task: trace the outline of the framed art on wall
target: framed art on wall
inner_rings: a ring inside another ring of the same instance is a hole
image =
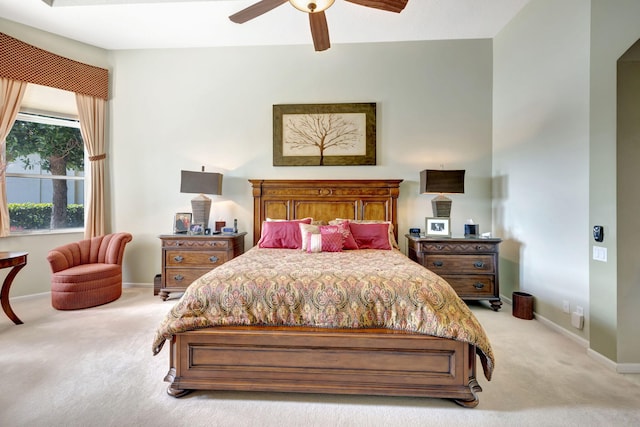
[[[427,236],[450,236],[450,219],[447,217],[425,217],[425,228]]]
[[[376,165],[376,103],[341,103],[339,104],[286,104],[273,106],[273,166],[335,166]]]

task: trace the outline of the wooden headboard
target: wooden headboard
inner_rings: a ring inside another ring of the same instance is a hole
[[[394,233],[397,241],[398,237],[397,216],[397,201],[401,179],[375,180],[252,180],[254,207],[253,241],[256,245],[260,237],[262,224],[267,218],[292,220],[310,217],[319,221],[328,221],[338,218],[361,220],[381,220],[390,221],[394,226]]]

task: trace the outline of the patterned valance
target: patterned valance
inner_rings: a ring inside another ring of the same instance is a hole
[[[78,62],[49,52],[28,44],[0,32],[0,76],[12,79],[60,89],[108,100],[108,70]]]

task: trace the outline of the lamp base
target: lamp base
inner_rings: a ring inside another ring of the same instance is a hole
[[[193,217],[192,224],[202,224],[204,228],[208,228],[212,200],[208,197],[203,194],[200,194],[191,200],[192,209]]]
[[[450,217],[452,202],[452,200],[442,195],[440,195],[431,200],[433,215],[435,217]]]

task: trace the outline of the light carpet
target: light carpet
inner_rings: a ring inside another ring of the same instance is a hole
[[[473,309],[492,341],[497,362],[493,380],[489,383],[479,372],[482,389],[479,406],[471,410],[441,399],[245,392],[196,392],[179,399],[168,396],[163,378],[168,368],[168,346],[157,356],[152,356],[151,347],[155,329],[176,299],[165,301],[153,296],[151,288],[126,288],[121,299],[103,306],[79,311],[56,311],[51,306],[48,294],[12,299],[12,307],[25,324],[16,326],[0,312],[0,426],[415,426],[640,426],[640,382],[637,377],[617,374],[588,357],[584,348],[535,320],[513,318],[509,304],[498,313],[481,304],[474,305]]]

